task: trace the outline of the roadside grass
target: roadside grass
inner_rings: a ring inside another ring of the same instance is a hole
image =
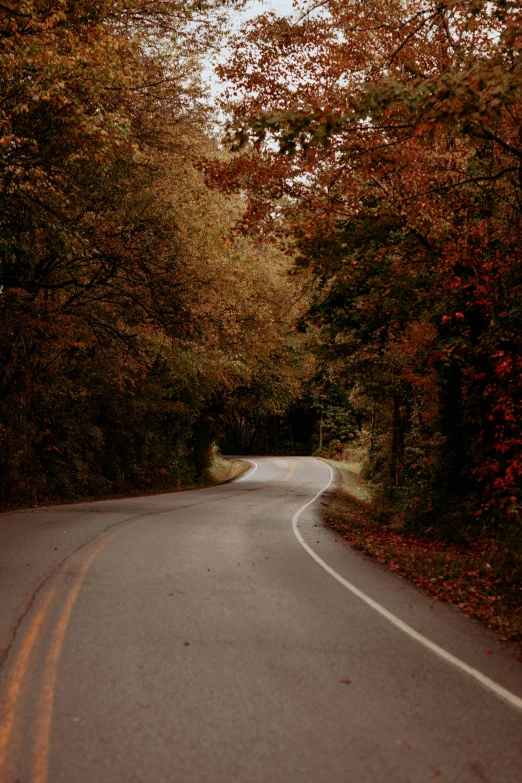
[[[499,640],[512,640],[522,642],[522,582],[520,577],[522,564],[513,559],[513,553],[504,546],[482,540],[463,545],[450,545],[440,541],[423,539],[387,526],[377,519],[370,503],[353,495],[353,473],[342,468],[343,487],[338,490],[333,501],[326,509],[326,523],[338,532],[355,548],[374,558],[396,573],[410,580],[436,599],[452,604],[497,632]],[[340,463],[328,460],[337,467],[341,467]]]
[[[322,461],[329,464],[340,472],[342,480],[342,484],[343,490],[356,498],[356,499],[369,502],[371,499],[371,486],[362,476],[362,460],[364,456],[355,455],[352,459],[340,461],[329,458],[320,457]]]
[[[216,485],[228,482],[238,477],[247,471],[251,467],[250,463],[243,460],[235,459],[227,459],[218,454],[213,454],[212,462],[209,469],[211,485]]]

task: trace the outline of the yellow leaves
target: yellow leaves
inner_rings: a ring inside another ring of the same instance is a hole
[[[5,113],[0,140],[0,155],[10,180],[2,195],[14,238],[22,235],[28,271],[17,270],[19,284],[68,308],[94,339],[111,346],[123,344],[142,361],[164,361],[177,383],[183,378],[196,398],[219,388],[234,389],[257,376],[275,397],[279,381],[269,375],[272,352],[284,357],[288,331],[303,302],[296,302],[297,279],[287,276],[288,263],[271,237],[267,244],[236,235],[233,230],[245,207],[240,198],[227,200],[207,189],[194,160],[208,154],[218,155],[214,142],[205,137],[206,117],[198,102],[198,85],[190,72],[183,69],[194,55],[182,53],[177,64],[168,66],[124,29],[112,24],[85,27],[67,3],[51,14],[44,3],[33,7],[35,18],[26,35],[10,39],[0,54],[0,65],[6,64],[7,81],[0,82]],[[291,369],[282,367],[281,400],[297,385]],[[153,4],[133,0],[129,8],[153,14]],[[111,13],[126,15],[128,6],[118,0],[110,5]],[[128,377],[114,380],[122,385],[139,383],[131,370]],[[21,154],[13,161],[8,157],[17,145]],[[107,367],[107,378],[124,370]],[[23,219],[19,218],[19,203],[26,207]],[[73,339],[68,348],[80,349]]]

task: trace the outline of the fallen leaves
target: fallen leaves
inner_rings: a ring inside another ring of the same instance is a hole
[[[442,600],[455,606],[499,632],[499,640],[522,640],[522,586],[516,578],[516,573],[509,570],[501,554],[487,541],[477,541],[464,546],[450,545],[440,541],[424,539],[392,529],[377,521],[370,506],[340,490],[326,512],[326,520],[329,526],[341,533],[355,549],[361,550],[377,560],[399,575],[407,578],[437,600]],[[492,654],[492,650],[485,650],[485,654]]]

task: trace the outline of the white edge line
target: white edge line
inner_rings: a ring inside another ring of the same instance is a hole
[[[258,465],[255,461],[248,459],[246,459],[242,461],[245,461],[250,463],[255,466],[254,467],[254,468],[233,481],[232,483],[237,483],[253,475],[253,473],[257,470],[258,466]]]
[[[522,698],[503,687],[476,669],[467,664],[418,632],[364,593],[334,570],[307,544],[298,529],[297,524],[302,512],[316,501],[331,485],[334,477],[332,469],[327,463],[323,462],[330,471],[330,481],[310,501],[302,506],[292,517],[292,529],[299,542],[311,556],[318,563],[335,579],[357,597],[406,634],[443,659],[473,678],[484,687],[492,692],[498,697],[517,709],[522,711]]]

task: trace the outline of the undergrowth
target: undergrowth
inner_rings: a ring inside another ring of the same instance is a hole
[[[500,640],[516,640],[522,642],[522,563],[512,557],[512,552],[497,542],[479,540],[463,545],[448,544],[435,540],[426,540],[387,526],[379,521],[369,505],[340,490],[326,512],[327,523],[346,538],[352,546],[373,557],[393,571],[407,578],[430,595],[458,607],[471,617],[478,619],[497,632]]]

